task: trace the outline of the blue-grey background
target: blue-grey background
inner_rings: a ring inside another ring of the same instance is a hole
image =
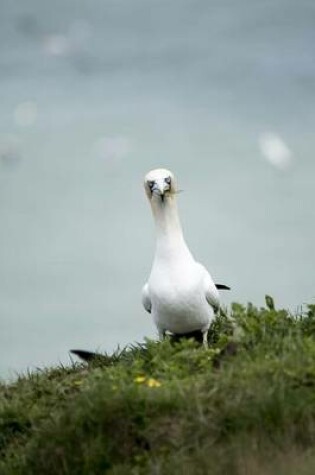
[[[109,350],[155,335],[154,325],[140,305],[141,288],[149,272],[154,250],[154,227],[142,187],[143,175],[153,167],[169,167],[177,176],[182,193],[178,200],[187,242],[194,253],[209,269],[216,281],[229,284],[233,291],[222,298],[225,303],[235,300],[263,305],[265,292],[273,295],[278,305],[294,310],[306,302],[314,302],[314,244],[315,232],[314,181],[315,3],[307,0],[296,1],[160,0],[57,0],[53,2],[0,0],[0,365],[0,376],[6,377],[27,369],[69,361],[68,350],[74,348]]]

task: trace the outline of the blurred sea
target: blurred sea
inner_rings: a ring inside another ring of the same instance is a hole
[[[217,282],[230,284],[232,291],[221,296],[226,304],[232,301],[263,303],[265,292],[274,296],[276,304],[295,311],[301,304],[315,302],[314,268],[315,210],[314,200],[315,38],[315,3],[307,0],[248,1],[167,0],[71,0],[55,2],[0,0],[0,376],[7,377],[30,368],[69,362],[69,348],[109,350],[156,335],[153,323],[141,306],[141,288],[149,273],[154,250],[154,227],[141,182],[148,169],[163,166],[173,170],[184,192],[178,198],[186,239],[195,256],[206,265]]]

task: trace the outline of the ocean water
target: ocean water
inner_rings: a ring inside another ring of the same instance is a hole
[[[233,291],[222,294],[223,303],[251,301],[262,306],[266,292],[274,296],[276,305],[294,310],[308,302],[314,304],[315,174],[314,150],[315,88],[315,3],[308,1],[260,1],[152,0],[60,1],[55,2],[0,0],[0,376],[5,378],[27,369],[69,362],[69,348],[110,350],[157,335],[153,323],[141,306],[141,289],[149,273],[154,251],[154,228],[142,184],[146,171],[163,166],[173,170],[183,191],[178,198],[185,236],[194,255],[207,266],[216,281],[230,285]]]

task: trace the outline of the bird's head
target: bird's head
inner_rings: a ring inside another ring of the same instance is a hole
[[[157,169],[149,171],[145,177],[144,184],[145,190],[149,200],[150,201],[154,200],[163,203],[165,202],[165,200],[173,196],[176,192],[176,184],[175,179],[173,173],[166,169]]]

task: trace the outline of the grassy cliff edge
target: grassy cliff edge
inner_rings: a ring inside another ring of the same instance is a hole
[[[75,363],[72,367],[49,369],[22,376],[12,383],[0,385],[0,475],[67,474],[193,474],[315,474],[315,305],[308,305],[295,316],[284,310],[276,310],[272,298],[266,297],[266,308],[233,304],[227,313],[216,318],[210,333],[208,351],[190,339],[175,343],[168,340],[162,343],[150,341],[101,358],[88,366]]]

